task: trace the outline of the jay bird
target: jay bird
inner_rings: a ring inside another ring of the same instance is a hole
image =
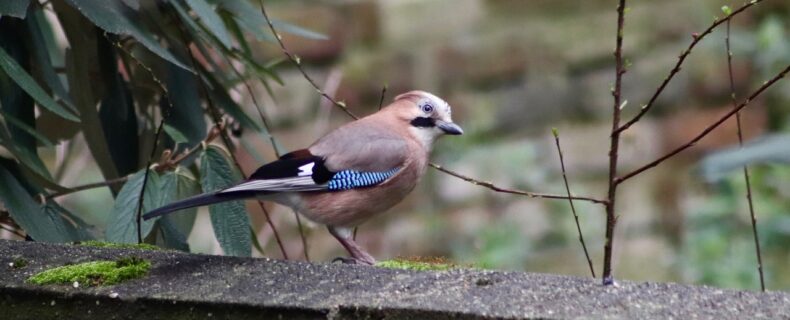
[[[143,218],[148,219],[187,208],[234,200],[254,199],[270,201],[290,207],[309,219],[320,224],[326,225],[330,233],[340,242],[352,258],[344,261],[371,265],[375,263],[375,259],[351,239],[352,229],[371,217],[392,207],[403,199],[416,185],[427,169],[429,154],[436,139],[446,134],[459,136],[464,131],[451,120],[451,109],[448,103],[433,94],[422,91],[412,91],[397,96],[391,104],[373,114],[341,126],[319,139],[309,147],[286,154],[278,159],[259,168],[247,179],[235,185],[218,191],[202,194],[166,205],[145,214]]]

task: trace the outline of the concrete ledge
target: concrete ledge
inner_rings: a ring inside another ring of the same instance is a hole
[[[394,318],[439,319],[504,317],[509,318],[703,318],[728,319],[759,318],[790,318],[790,294],[783,292],[762,293],[673,284],[621,282],[615,287],[603,287],[594,279],[529,273],[464,270],[441,272],[419,272],[365,267],[187,254],[169,251],[150,251],[130,249],[112,249],[0,240],[0,308],[4,319],[174,319],[349,318]],[[52,267],[101,259],[117,259],[126,255],[149,259],[153,266],[148,276],[109,287],[35,286],[24,282],[30,275]],[[19,258],[27,260],[28,266],[12,269],[8,264]]]

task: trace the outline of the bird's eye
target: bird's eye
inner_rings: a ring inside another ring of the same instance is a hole
[[[426,113],[430,113],[433,112],[434,108],[431,104],[426,104],[422,106],[422,111]]]

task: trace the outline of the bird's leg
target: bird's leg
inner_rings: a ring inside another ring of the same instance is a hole
[[[351,256],[353,262],[360,264],[374,265],[376,263],[375,259],[357,244],[352,240],[352,231],[351,229],[328,226],[327,227],[329,231],[343,246]]]

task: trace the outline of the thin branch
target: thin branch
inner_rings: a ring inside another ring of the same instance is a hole
[[[557,149],[562,172],[563,179],[570,207],[574,218],[578,233],[580,242],[584,253],[587,260],[590,271],[593,278],[596,277],[592,261],[589,254],[584,240],[582,231],[580,227],[579,217],[578,216],[574,206],[565,168],[564,161],[563,153],[560,145],[559,134],[556,128],[552,128],[552,132],[554,136]]]
[[[281,37],[272,24],[265,10],[262,0],[259,0],[261,11],[268,23],[269,28],[274,35],[280,46],[282,51],[297,68],[304,77],[318,93],[336,106],[340,108],[348,115],[354,119],[360,119],[348,109],[345,103],[337,101],[316,85],[315,81],[306,73],[301,64],[301,60],[296,56],[290,53],[284,44]],[[485,187],[498,192],[508,193],[522,195],[535,198],[556,199],[566,200],[570,197],[560,195],[539,193],[517,190],[501,188],[489,182],[485,182],[468,177],[442,167],[441,165],[431,162],[430,166],[440,171],[455,177],[474,184]],[[602,204],[606,203],[606,200],[595,199],[590,197],[581,197],[575,196],[570,199],[586,201]]]
[[[199,143],[197,146],[178,155],[174,156],[167,149],[163,154],[163,158],[157,164],[153,165],[154,169],[158,172],[162,172],[168,169],[176,168],[178,164],[198,151],[203,149]],[[133,175],[125,176],[110,180],[86,184],[73,187],[66,191],[53,193],[46,196],[45,199],[51,199],[86,190],[124,183]],[[224,129],[221,127],[214,126],[204,139],[202,144],[207,144],[213,140],[219,135],[219,131]],[[222,122],[221,126],[225,126]]]
[[[624,29],[625,0],[620,0],[617,9],[617,23],[616,46],[614,53],[616,68],[616,78],[614,87],[612,93],[614,99],[612,122],[612,132],[610,136],[609,167],[608,190],[606,208],[606,236],[604,248],[603,275],[603,285],[614,285],[614,279],[612,273],[612,262],[614,239],[614,234],[617,221],[617,217],[615,213],[617,184],[616,180],[618,160],[618,153],[620,137],[620,132],[618,131],[621,114],[621,97],[622,75],[626,72],[623,64],[622,49]]]
[[[447,169],[437,164],[432,163],[429,165],[440,171],[462,180],[478,186],[484,187],[497,192],[520,195],[534,198],[567,200],[569,199],[592,202],[599,204],[606,204],[608,201],[584,196],[572,196],[553,194],[532,192],[515,189],[508,189],[497,186],[490,182],[482,181],[477,180]]]
[[[753,100],[759,96],[764,91],[770,87],[775,83],[787,75],[790,70],[790,64],[784,68],[784,69],[771,79],[766,81],[743,102],[723,116],[718,120],[706,128],[699,134],[690,141],[686,143],[665,155],[647,164],[640,167],[621,177],[617,178],[617,184],[621,183],[653,167],[694,145],[700,140],[727,120],[749,104]]]
[[[358,120],[358,117],[348,110],[348,109],[344,102],[337,101],[318,86],[314,80],[307,74],[302,65],[299,57],[291,53],[284,44],[282,37],[276,30],[264,7],[262,0],[259,0],[261,11],[270,29],[274,35],[282,51],[294,64],[303,76],[319,94],[343,110],[347,114],[353,118]]]
[[[385,84],[382,88],[378,109],[381,110],[383,107],[383,102],[384,102],[387,90],[387,85]]]
[[[19,237],[24,239],[25,237],[25,235],[24,235],[17,230],[13,229],[14,228],[7,227],[2,224],[0,224],[0,229],[5,230]]]
[[[311,260],[308,252],[309,248],[303,228],[303,224],[302,224],[300,215],[298,214],[296,210],[292,210],[297,223],[297,227],[299,232],[301,241],[302,243],[304,256],[306,260],[306,261],[310,262]]]
[[[110,186],[125,183],[131,176],[123,176],[117,178],[105,181],[97,182],[73,187],[65,191],[52,193],[46,196],[46,199],[51,199],[86,190],[97,188]]]
[[[733,17],[749,8],[750,7],[764,1],[762,0],[753,0],[748,2],[722,19],[717,19],[706,29],[702,33],[693,35],[693,40],[685,51],[684,51],[679,55],[677,63],[652,96],[647,104],[643,106],[638,114],[633,118],[619,127],[615,132],[619,133],[627,129],[642,118],[649,110],[653,105],[657,98],[663,91],[667,85],[680,70],[682,65],[686,58],[697,44],[706,36],[710,34],[714,29],[723,23],[730,21]]]
[[[746,185],[746,195],[751,221],[757,260],[757,266],[761,288],[764,293],[766,289],[765,284],[763,267],[761,253],[761,249],[759,240],[756,220],[756,216],[753,203],[752,193],[749,170],[747,165],[743,165],[743,173]],[[730,45],[730,21],[727,22],[725,41],[727,54],[728,70],[731,94],[731,99],[733,108],[737,108],[737,100],[736,96],[732,65],[732,53]],[[739,146],[743,147],[743,137],[740,111],[736,112],[737,133],[739,144]]]

